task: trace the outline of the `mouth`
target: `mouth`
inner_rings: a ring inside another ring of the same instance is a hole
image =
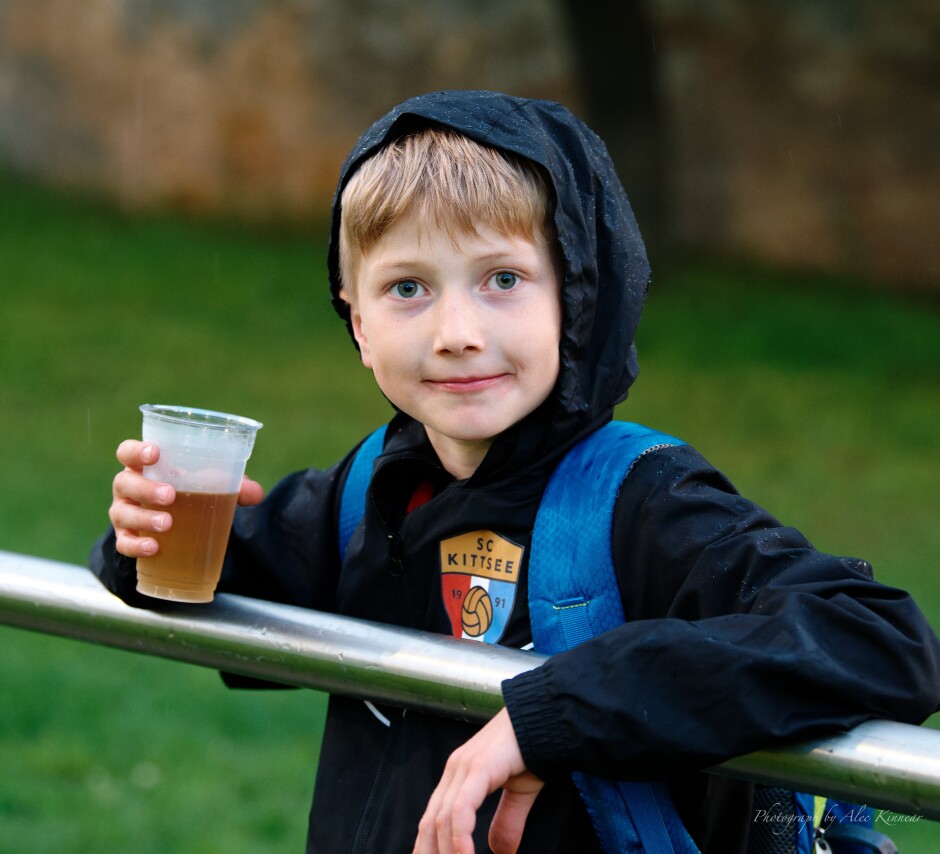
[[[438,390],[459,394],[467,394],[486,390],[498,384],[509,376],[508,372],[484,376],[450,377],[438,379],[425,379],[426,384]]]

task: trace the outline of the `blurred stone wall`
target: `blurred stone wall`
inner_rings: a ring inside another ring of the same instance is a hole
[[[130,208],[169,205],[195,212],[226,210],[259,216],[294,217],[325,211],[343,158],[364,127],[406,96],[436,88],[495,88],[571,101],[572,91],[563,51],[557,50],[561,31],[550,0],[503,3],[492,0],[433,0],[405,3],[388,0],[0,0],[0,163],[66,185],[102,189]]]
[[[360,131],[391,105],[413,94],[439,88],[489,88],[563,101],[579,112],[578,88],[562,15],[553,0],[0,0],[0,167],[59,184],[102,191],[130,209],[168,206],[195,213],[225,211],[263,218],[311,217],[325,213],[341,160]],[[940,216],[940,73],[940,5],[933,0],[708,0],[651,0],[666,126],[669,215],[674,245],[793,266],[853,272],[889,281],[940,288],[940,257],[931,244]],[[606,0],[584,0],[584,14],[602,14]]]
[[[669,137],[671,141],[673,220],[679,243],[737,253],[789,266],[845,271],[891,282],[940,289],[940,253],[935,249],[940,218],[940,4],[933,0],[708,0],[657,0],[662,30]]]

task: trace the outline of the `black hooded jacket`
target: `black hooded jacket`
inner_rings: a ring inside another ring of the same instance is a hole
[[[738,494],[725,478],[689,446],[649,452],[639,460],[624,486],[615,509],[614,557],[628,623],[503,684],[504,696],[527,766],[547,782],[527,822],[522,852],[596,851],[596,838],[568,775],[573,769],[623,779],[666,779],[690,833],[704,851],[745,851],[752,826],[751,787],[700,771],[739,753],[851,727],[875,716],[920,723],[940,703],[940,645],[909,595],[874,582],[866,562],[818,553],[802,536]],[[392,139],[427,124],[448,126],[484,143],[521,154],[544,167],[557,196],[554,216],[564,267],[561,373],[554,392],[540,408],[496,438],[477,472],[457,482],[442,468],[421,426],[402,413],[394,416],[370,486],[366,514],[340,566],[337,541],[338,501],[351,456],[327,471],[308,470],[286,477],[258,507],[239,509],[220,589],[422,630],[452,633],[442,590],[442,542],[469,533],[493,533],[521,551],[521,579],[500,644],[521,647],[531,642],[526,595],[526,560],[539,499],[556,462],[577,440],[609,420],[637,375],[634,336],[649,278],[646,256],[631,209],[600,139],[560,105],[485,92],[445,92],[422,96],[400,105],[363,134],[344,167],[337,196],[360,163]],[[474,734],[473,725],[332,697],[310,819],[309,852],[410,852],[420,818],[450,752]],[[110,589],[137,605],[133,562],[116,555],[110,532],[92,554],[92,566]],[[338,297],[338,201],[334,209],[329,265],[335,307],[345,317],[345,305]],[[498,797],[490,797],[479,814],[475,839],[481,852]],[[433,498],[407,513],[408,502],[422,481],[434,485]]]

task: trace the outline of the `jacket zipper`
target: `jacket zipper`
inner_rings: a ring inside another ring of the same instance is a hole
[[[400,539],[397,533],[389,531],[386,535],[389,559],[392,566],[390,572],[393,577],[398,578],[404,574],[404,567],[401,555],[401,544]]]
[[[385,787],[386,779],[388,775],[389,754],[393,747],[393,736],[397,735],[394,723],[386,729],[386,735],[380,758],[358,824],[351,849],[352,854],[372,854],[367,846],[374,823],[374,816],[378,802]]]
[[[405,454],[392,457],[383,461],[374,472],[368,491],[368,497],[376,516],[381,522],[384,529],[391,575],[396,578],[403,577],[405,570],[402,555],[401,542],[398,532],[391,529],[379,509],[374,497],[373,483],[382,468],[399,461],[411,459],[422,459],[414,455]]]

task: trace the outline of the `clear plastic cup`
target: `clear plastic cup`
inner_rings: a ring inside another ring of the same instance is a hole
[[[181,602],[210,602],[214,597],[233,520],[242,477],[261,423],[244,417],[189,407],[144,404],[140,407],[143,417],[142,439],[159,447],[160,454],[158,462],[143,469],[145,478],[170,484],[176,489],[176,499],[169,509],[173,519],[171,530],[153,535],[160,545],[156,556],[137,559],[137,591],[152,597]]]

